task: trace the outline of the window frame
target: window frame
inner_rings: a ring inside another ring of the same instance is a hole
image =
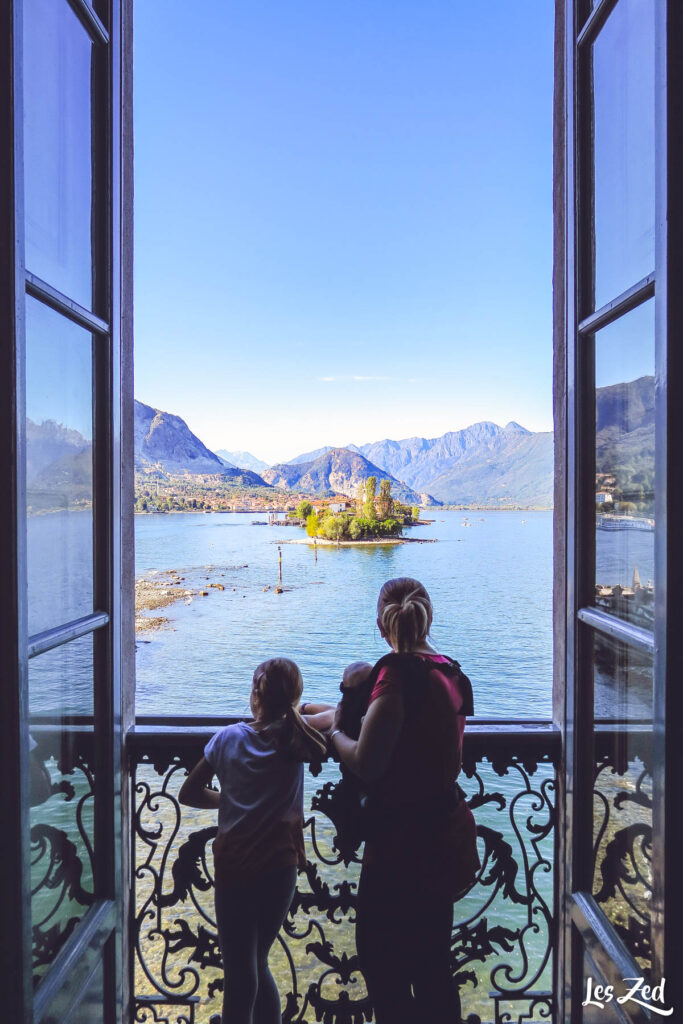
[[[93,201],[93,312],[25,269],[23,154],[23,0],[9,0],[0,13],[0,138],[8,143],[0,167],[0,235],[9,241],[0,254],[0,292],[10,299],[0,305],[3,344],[0,348],[0,462],[7,488],[0,515],[3,536],[0,589],[3,601],[0,672],[6,681],[0,763],[5,780],[0,825],[8,841],[0,941],[5,977],[5,1006],[12,1020],[36,1024],[47,1017],[69,1015],[79,1002],[97,965],[103,963],[107,1021],[123,1020],[129,1003],[128,936],[123,924],[128,910],[128,789],[123,752],[124,730],[132,718],[130,693],[134,693],[133,577],[135,551],[121,539],[132,533],[132,454],[133,432],[132,321],[132,0],[102,0],[92,7],[86,0],[55,0],[73,12],[93,45],[92,103]],[[92,334],[93,473],[93,612],[29,637],[27,624],[26,427],[25,303],[29,296]],[[32,983],[28,729],[28,661],[89,634],[94,642],[93,681],[97,792],[95,819],[94,901],[57,955],[34,994]]]
[[[556,644],[556,659],[566,666],[566,685],[555,676],[555,713],[565,732],[564,794],[559,804],[562,821],[560,851],[564,864],[559,905],[562,909],[556,980],[558,1020],[580,1021],[583,980],[582,942],[608,982],[633,975],[634,962],[590,894],[592,813],[593,742],[586,743],[583,727],[593,717],[591,674],[588,655],[594,630],[654,654],[653,727],[653,847],[652,980],[667,979],[666,1006],[677,1005],[683,991],[675,966],[676,924],[683,905],[683,884],[676,866],[683,837],[683,755],[678,737],[683,698],[675,682],[683,673],[683,657],[677,631],[677,593],[683,580],[683,547],[673,512],[683,499],[683,476],[675,464],[675,452],[683,442],[683,429],[675,411],[683,391],[683,355],[677,341],[683,334],[683,297],[680,282],[683,246],[683,142],[680,131],[683,83],[676,71],[683,48],[683,9],[672,0],[655,0],[655,270],[596,310],[592,311],[592,236],[586,228],[592,213],[593,176],[591,126],[580,119],[591,106],[589,64],[584,56],[620,0],[599,0],[591,10],[588,0],[557,0],[555,135],[555,293],[556,423],[565,431],[560,451],[565,467],[556,489],[556,507],[565,513],[558,535],[564,546],[566,580],[556,584],[556,625],[564,614],[564,629]],[[655,304],[655,522],[655,632],[651,633],[592,607],[594,522],[593,335],[651,298]]]

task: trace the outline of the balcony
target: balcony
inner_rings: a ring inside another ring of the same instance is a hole
[[[464,1014],[477,1013],[484,1021],[549,1020],[554,939],[555,783],[561,736],[549,723],[470,724],[466,737],[462,783],[477,817],[482,865],[477,884],[457,906],[452,939],[453,971],[462,988]],[[140,719],[128,743],[135,805],[135,1021],[175,1024],[208,1024],[220,1010],[222,978],[212,904],[211,843],[215,833],[215,814],[180,807],[175,796],[187,769],[197,761],[209,736],[222,721]],[[335,795],[338,767],[328,763],[317,778],[307,777],[305,819],[308,867],[300,877],[293,906],[270,962],[283,998],[285,1024],[363,1024],[374,1019],[354,949],[354,904],[360,863],[357,850],[347,849],[337,829]]]
[[[475,886],[456,906],[452,940],[453,971],[461,989],[464,1012],[496,1024],[551,1020],[553,963],[556,942],[554,904],[556,868],[555,788],[561,746],[560,733],[548,722],[471,722],[466,733],[462,783],[477,819],[482,866]],[[220,1011],[222,976],[213,911],[211,843],[216,831],[214,813],[179,806],[176,794],[188,768],[197,761],[210,734],[230,719],[140,719],[127,737],[134,833],[131,874],[134,892],[131,942],[135,998],[133,1021],[151,1024],[209,1024]],[[293,906],[270,961],[283,998],[285,1024],[366,1024],[374,1019],[354,948],[354,906],[360,859],[338,828],[337,766],[328,762],[317,777],[307,776],[305,818],[308,867],[300,876]],[[34,906],[41,907],[40,920],[34,922],[34,966],[38,977],[94,901],[92,882],[92,734],[73,722],[70,743],[46,722],[34,726],[41,758],[46,758],[52,778],[52,797],[33,812]],[[605,912],[622,918],[624,942],[635,935],[633,952],[645,966],[649,956],[640,919],[648,910],[640,904],[648,870],[630,854],[643,854],[651,827],[647,732],[635,746],[636,760],[626,761],[613,742],[616,734],[604,729],[596,762],[596,790],[600,812],[595,821],[595,847]]]

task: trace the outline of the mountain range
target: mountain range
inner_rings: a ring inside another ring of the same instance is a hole
[[[596,411],[596,472],[611,474],[620,488],[639,487],[649,492],[654,492],[655,416],[655,382],[653,376],[647,375],[628,383],[619,383],[598,389]]]
[[[390,479],[394,496],[409,503],[429,503],[546,506],[552,505],[553,439],[552,432],[532,432],[513,421],[502,427],[486,420],[432,439],[415,437],[339,447],[326,446],[271,467],[247,451],[211,450],[192,432],[183,418],[135,401],[135,467],[142,474],[215,476],[237,487],[291,489],[310,494],[341,493],[355,498],[359,484],[370,476]],[[654,488],[654,377],[647,376],[597,389],[596,399],[596,472],[615,476],[618,487],[649,492]],[[92,442],[78,431],[49,419],[39,423],[27,418],[27,486],[38,505],[49,506],[51,493],[63,500],[90,501],[92,483]]]
[[[429,504],[434,502],[429,494],[420,495],[382,468],[372,463],[362,453],[345,448],[331,448],[310,461],[289,463],[274,466],[264,472],[264,479],[275,487],[316,494],[330,492],[356,497],[359,485],[372,475],[378,479],[390,479],[392,493],[399,501],[411,504]]]
[[[27,417],[26,426],[26,464],[27,504],[31,512],[90,506],[92,499],[92,442],[77,430],[69,428],[50,419],[37,423]]]
[[[512,504],[549,506],[552,502],[553,472],[553,432],[531,432],[513,421],[502,427],[484,420],[457,432],[449,432],[436,438],[413,437],[397,441],[389,439],[360,445],[348,444],[345,450],[363,455],[382,473],[388,473],[418,493],[430,495],[441,503],[468,504]],[[286,464],[290,471],[286,475],[281,465],[275,468],[292,479],[297,478],[291,471],[322,457],[332,449],[326,447],[298,456]]]
[[[355,498],[359,484],[370,476],[390,479],[394,495],[404,503],[505,504],[550,505],[552,501],[552,433],[532,433],[515,422],[502,427],[487,421],[431,439],[414,437],[398,441],[389,439],[360,445],[350,444],[342,448],[326,446],[269,468],[249,452],[220,449],[216,453],[207,448],[181,418],[135,401],[135,462],[138,472],[159,472],[167,475],[194,474],[219,476],[237,486],[290,489],[309,494],[341,493]]]
[[[181,417],[153,408],[135,399],[134,408],[135,419],[134,436],[135,468],[139,471],[155,470],[170,475],[196,474],[201,475],[218,475],[238,486],[252,487],[266,485],[263,479],[251,470],[235,466],[208,449],[190,429]]]
[[[534,433],[513,422],[503,427],[487,421],[431,439],[415,437],[339,447],[327,446],[299,455],[288,462],[269,467],[250,452],[222,448],[212,453],[180,418],[135,401],[136,436],[135,443],[136,468],[141,471],[159,471],[170,475],[189,473],[220,476],[238,486],[266,486],[312,494],[341,493],[355,498],[359,483],[371,476],[390,479],[395,497],[409,503],[439,503],[549,506],[552,502],[553,433]]]

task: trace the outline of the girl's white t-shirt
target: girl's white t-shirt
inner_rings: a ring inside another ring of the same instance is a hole
[[[255,841],[276,822],[288,822],[298,825],[303,818],[303,764],[287,757],[277,749],[272,729],[268,727],[258,731],[246,723],[240,722],[223,728],[212,737],[205,747],[204,756],[214,770],[220,783],[218,834],[234,838],[247,855],[251,838]]]

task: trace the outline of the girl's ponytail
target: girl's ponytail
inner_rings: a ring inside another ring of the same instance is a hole
[[[327,745],[322,735],[314,728],[308,725],[296,709],[291,704],[285,715],[283,733],[281,739],[281,750],[294,760],[319,764],[327,755]]]
[[[300,698],[303,686],[300,670],[294,662],[285,658],[273,658],[259,665],[254,674],[254,686],[259,704],[267,718],[272,720],[268,728],[272,730],[278,749],[287,756],[298,761],[319,763],[326,757],[327,749],[323,736],[305,722],[294,706]]]

